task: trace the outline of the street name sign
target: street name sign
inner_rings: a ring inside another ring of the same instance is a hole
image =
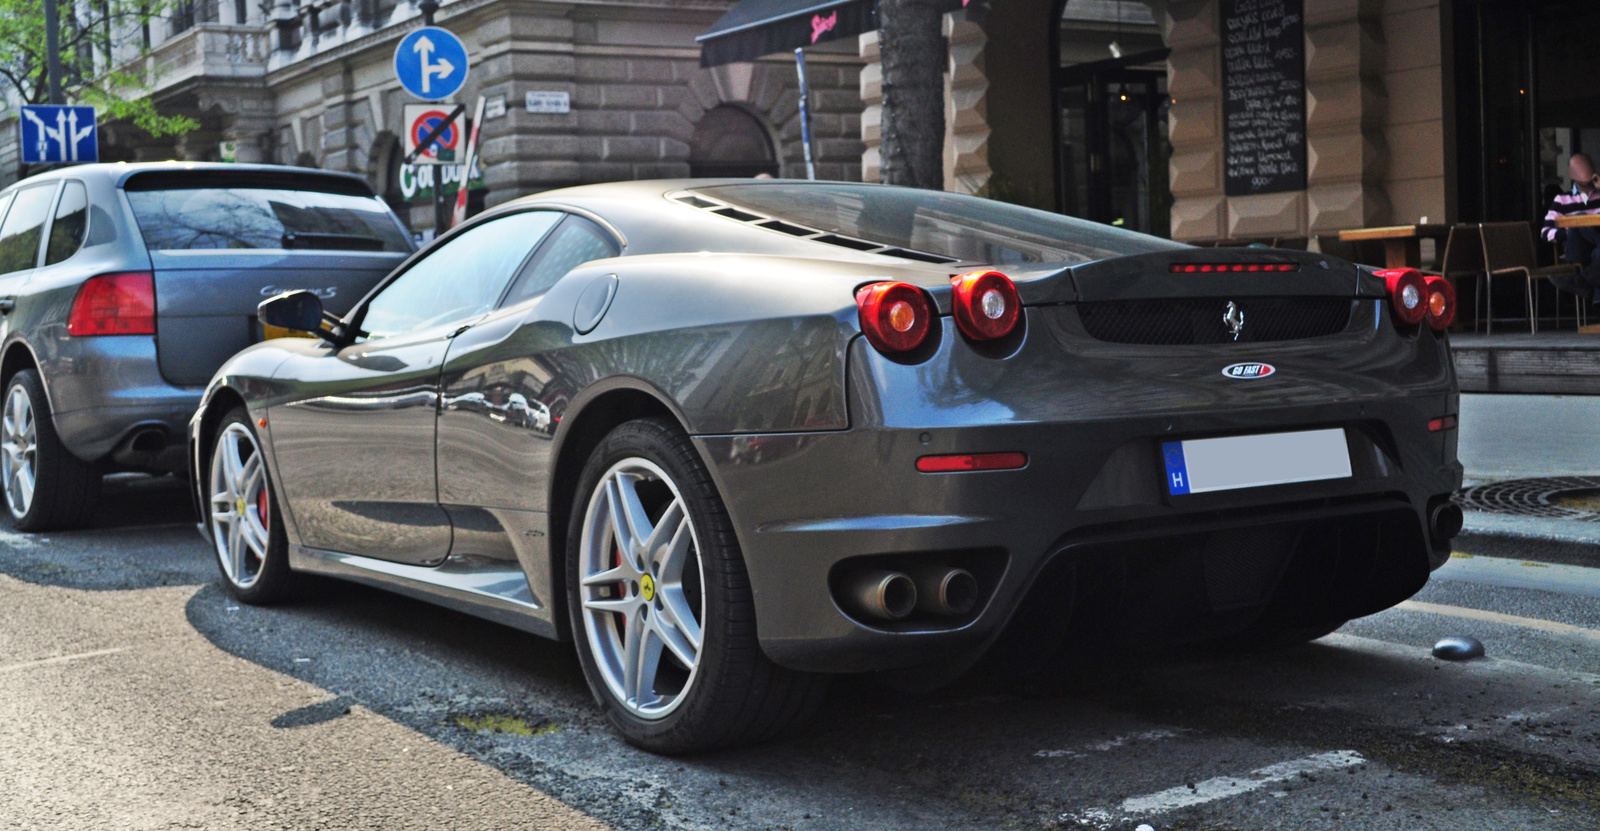
[[[23,162],[27,164],[89,162],[98,162],[98,140],[94,106],[24,105],[21,109],[21,146]]]
[[[469,63],[465,46],[459,38],[445,29],[430,26],[419,29],[409,34],[400,41],[394,54],[394,66],[397,77],[403,87],[414,96],[426,100],[435,101],[450,97],[461,89],[468,77]]]
[[[411,158],[419,143],[424,139],[447,118],[454,106],[446,101],[441,103],[420,105],[408,104],[403,107],[404,139],[404,153],[406,158]],[[458,118],[443,130],[430,145],[415,155],[414,160],[417,164],[458,163],[457,154],[462,132],[462,119]]]

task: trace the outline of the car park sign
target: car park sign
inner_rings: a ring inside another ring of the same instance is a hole
[[[447,103],[422,105],[405,105],[403,109],[404,129],[404,152],[409,159],[420,144],[449,117],[452,106]],[[458,119],[443,129],[433,141],[413,158],[416,164],[453,164],[458,162],[458,152],[463,131],[461,124],[462,119]]]
[[[21,109],[21,149],[23,162],[27,164],[52,163],[98,162],[98,140],[95,108],[89,106],[25,105]]]
[[[447,98],[459,91],[466,81],[469,65],[466,49],[461,40],[452,33],[444,29],[430,26],[413,31],[399,42],[394,55],[395,72],[402,86],[413,95],[424,100],[435,101]]]

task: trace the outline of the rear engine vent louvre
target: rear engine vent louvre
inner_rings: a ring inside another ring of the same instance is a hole
[[[872,241],[864,240],[826,232],[755,214],[687,192],[668,195],[677,202],[731,219],[788,235],[845,248],[930,263],[940,264],[957,262],[956,258],[932,253],[903,249]]]
[[[1087,334],[1098,340],[1116,343],[1151,345],[1192,345],[1236,342],[1251,343],[1307,339],[1338,334],[1348,326],[1354,303],[1350,298],[1295,297],[1287,298],[1210,298],[1084,303],[1076,306]],[[1236,339],[1228,321],[1230,301],[1243,318]]]

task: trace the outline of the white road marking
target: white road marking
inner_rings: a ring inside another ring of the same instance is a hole
[[[63,663],[108,655],[127,651],[128,647],[119,647],[61,656],[7,665],[0,666],[0,673],[4,673]]]
[[[1600,569],[1568,565],[1542,563],[1481,556],[1456,554],[1432,576],[1437,579],[1511,588],[1536,590],[1582,597],[1600,598]]]
[[[1121,806],[1122,812],[1130,814],[1160,814],[1250,792],[1306,774],[1347,768],[1362,764],[1366,761],[1360,753],[1349,749],[1316,754],[1304,758],[1267,766],[1252,771],[1244,777],[1219,777],[1196,783],[1193,787],[1183,786],[1143,796],[1126,799]]]
[[[1548,620],[1511,615],[1470,608],[1408,600],[1397,605],[1398,609],[1508,625],[1562,635],[1573,636],[1600,642],[1600,631]]]
[[[1083,758],[1088,755],[1087,751],[1105,752],[1134,742],[1163,740],[1178,737],[1179,733],[1190,732],[1187,728],[1175,728],[1173,729],[1160,729],[1125,735],[1120,735],[1110,740],[1086,744],[1077,749],[1049,749],[1036,751],[1034,756],[1041,758]]]

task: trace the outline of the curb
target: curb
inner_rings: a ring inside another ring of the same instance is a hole
[[[1466,510],[1463,530],[1452,543],[1452,551],[1479,555],[1600,568],[1600,524],[1585,521],[1513,516]]]

